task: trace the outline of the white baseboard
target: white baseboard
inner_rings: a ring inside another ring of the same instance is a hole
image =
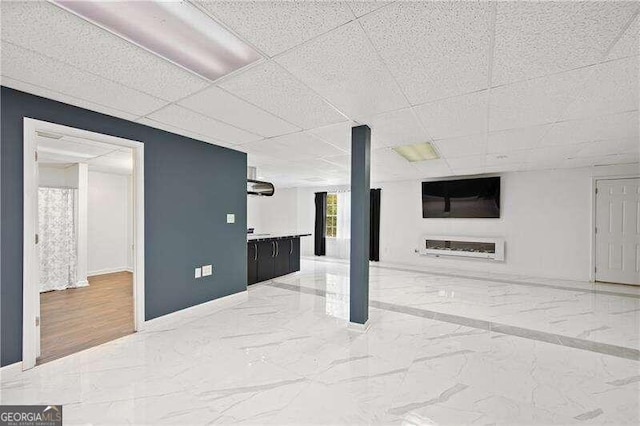
[[[167,328],[174,327],[180,324],[221,310],[244,302],[248,300],[248,291],[246,290],[209,301],[180,310],[144,322],[144,331],[156,331]]]
[[[368,320],[363,324],[353,322],[349,322],[348,325],[348,329],[360,332],[365,333],[369,330],[370,326],[370,321]]]
[[[10,380],[18,375],[23,372],[22,366],[22,362],[20,361],[15,363],[4,366],[0,368],[0,381]]]
[[[133,272],[132,268],[126,267],[117,267],[115,268],[107,268],[99,270],[88,272],[87,275],[89,277],[106,274],[120,272]]]

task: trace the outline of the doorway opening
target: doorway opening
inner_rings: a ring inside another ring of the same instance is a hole
[[[41,121],[24,118],[24,265],[23,290],[23,370],[141,330],[144,322],[144,264],[143,143]]]

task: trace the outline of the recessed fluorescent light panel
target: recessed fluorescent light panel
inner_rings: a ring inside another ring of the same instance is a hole
[[[419,143],[415,144],[393,147],[393,150],[400,155],[410,162],[416,162],[428,160],[438,159],[439,157],[432,144],[430,143]]]
[[[260,54],[202,11],[187,1],[96,1],[52,0],[55,4],[123,38],[188,70],[212,81],[243,67],[261,58]]]

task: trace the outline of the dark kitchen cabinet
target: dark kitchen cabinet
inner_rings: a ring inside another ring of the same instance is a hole
[[[290,273],[290,239],[282,239],[275,241],[276,249],[274,259],[274,277],[278,277]]]
[[[276,251],[275,241],[262,241],[258,243],[258,254],[257,277],[258,282],[269,280],[275,276],[275,249]]]
[[[248,241],[247,258],[247,283],[249,285],[268,280],[300,270],[300,237],[287,237],[283,238],[276,238],[264,241]]]
[[[258,282],[258,243],[250,242],[249,241],[247,251],[247,284],[250,285]]]
[[[289,273],[299,271],[300,269],[300,238],[299,237],[288,240],[290,248],[289,257]]]

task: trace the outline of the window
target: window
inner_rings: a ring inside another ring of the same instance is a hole
[[[333,193],[328,193],[326,201],[327,206],[326,211],[326,237],[331,237],[335,238],[337,234],[337,194]]]

